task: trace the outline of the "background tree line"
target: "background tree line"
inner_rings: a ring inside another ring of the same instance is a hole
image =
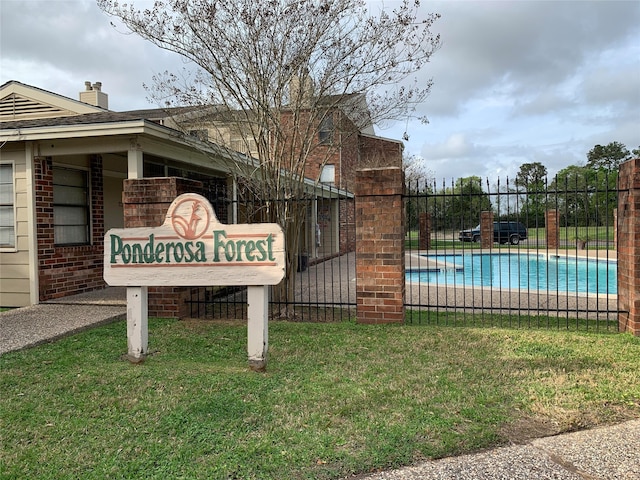
[[[439,185],[431,178],[419,180],[413,175],[407,175],[407,190],[409,198],[407,205],[407,221],[409,229],[418,228],[420,213],[427,212],[431,214],[433,230],[442,230],[471,228],[478,225],[481,211],[493,210],[496,220],[520,221],[530,228],[544,227],[544,214],[546,210],[555,209],[559,211],[561,224],[575,226],[604,226],[613,224],[613,212],[617,205],[617,188],[618,170],[621,163],[631,158],[640,157],[640,146],[630,152],[623,143],[615,141],[604,146],[596,145],[586,154],[587,160],[584,165],[569,165],[558,172],[553,178],[549,178],[547,168],[540,162],[525,163],[520,166],[514,182],[490,185],[488,180],[484,186],[480,177],[475,176],[460,178],[447,185],[443,183]]]

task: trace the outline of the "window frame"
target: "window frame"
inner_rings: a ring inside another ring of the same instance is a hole
[[[13,228],[13,244],[0,244],[0,252],[17,252],[17,210],[16,201],[17,197],[16,184],[16,170],[14,161],[0,161],[0,167],[4,167],[9,166],[10,170],[12,194],[11,197],[11,203],[4,204],[0,202],[0,206],[11,206],[12,212],[12,225],[6,225]]]
[[[52,206],[54,214],[53,219],[54,238],[53,241],[55,247],[87,246],[92,244],[92,216],[90,171],[86,168],[75,166],[58,164],[53,166],[52,171],[52,181],[53,193]],[[85,194],[85,199],[84,204],[56,203],[56,186],[76,188],[82,188],[71,185],[67,185],[56,182],[55,170],[64,170],[83,173],[85,182],[84,186]],[[76,207],[82,207],[84,210],[85,223],[83,224],[55,224],[56,208],[65,207],[69,206]],[[86,240],[81,241],[67,242],[62,243],[56,237],[56,231],[58,227],[73,226],[78,226],[84,225]]]
[[[318,140],[320,145],[332,145],[334,141],[334,135],[335,129],[334,116],[333,112],[328,112],[321,120],[318,127]]]
[[[319,181],[321,184],[330,185],[335,185],[336,171],[335,164],[326,163],[328,164],[323,165],[321,169]]]

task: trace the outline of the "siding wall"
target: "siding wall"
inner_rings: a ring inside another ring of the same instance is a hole
[[[28,200],[26,169],[26,156],[23,143],[16,146],[4,146],[0,152],[0,162],[12,162],[14,166],[15,212],[16,217],[16,249],[12,251],[0,251],[0,307],[15,307],[26,306],[30,304],[29,257]]]

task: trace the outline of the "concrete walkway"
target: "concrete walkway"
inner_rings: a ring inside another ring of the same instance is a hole
[[[534,440],[522,445],[511,445],[474,454],[429,461],[416,466],[355,477],[361,480],[492,480],[501,479],[520,480],[640,480],[640,419],[619,424]],[[69,297],[35,306],[16,309],[0,313],[0,354],[29,347],[69,335],[76,332],[123,318],[126,314],[126,290],[122,288],[108,288],[100,291]]]
[[[126,317],[126,288],[110,288],[62,298],[37,305],[0,312],[0,354],[33,346],[76,333],[80,331]]]
[[[416,466],[369,475],[356,477],[360,480],[640,480],[640,420],[633,420],[621,424],[596,428],[555,436],[536,439],[524,445],[515,445],[490,450],[480,453],[447,458],[426,462]]]

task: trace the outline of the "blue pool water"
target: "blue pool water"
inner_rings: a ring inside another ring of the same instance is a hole
[[[425,257],[440,262],[444,262],[456,268],[421,270],[407,270],[407,282],[424,282],[444,285],[492,287],[506,289],[545,290],[561,293],[584,293],[617,294],[617,265],[615,261],[588,259],[579,259],[563,256],[528,254],[485,253],[475,254],[422,255]]]

